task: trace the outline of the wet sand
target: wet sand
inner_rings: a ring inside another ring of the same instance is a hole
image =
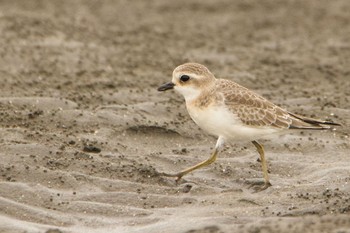
[[[0,1],[0,109],[1,115],[0,140],[0,232],[141,232],[207,233],[232,232],[350,232],[350,141],[349,137],[350,113],[350,2],[346,0],[332,1],[271,1],[175,1],[41,1]],[[216,139],[200,130],[188,116],[182,96],[170,91],[163,93],[157,92],[157,87],[171,79],[172,70],[178,65],[190,61],[204,64],[218,77],[232,80],[259,93],[275,103],[293,112],[307,116],[333,120],[344,125],[334,131],[295,131],[272,140],[263,140],[267,157],[272,187],[256,194],[250,184],[263,179],[257,153],[252,143],[230,142],[213,165],[188,175],[177,185],[173,178],[159,176],[157,172],[176,172],[207,158],[214,146]]]

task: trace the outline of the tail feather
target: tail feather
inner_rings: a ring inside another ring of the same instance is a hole
[[[292,129],[309,129],[318,130],[329,129],[333,128],[330,126],[342,126],[339,124],[334,122],[328,121],[324,121],[316,119],[306,117],[302,116],[292,113],[288,112],[288,113],[291,117],[295,119],[295,120],[292,121],[292,123],[289,128]]]

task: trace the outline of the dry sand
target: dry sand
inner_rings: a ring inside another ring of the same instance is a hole
[[[349,143],[350,107],[350,4],[349,0],[241,1],[114,1],[66,1],[0,0],[0,110],[1,114],[0,189],[0,232],[143,232],[164,233],[274,232],[350,232],[350,147]],[[204,134],[191,120],[187,114],[182,97],[173,92],[159,93],[155,89],[161,84],[170,80],[173,67],[188,61],[203,63],[218,77],[234,80],[293,112],[339,122],[344,127],[325,132],[294,131],[280,138],[264,141],[273,187],[255,194],[249,184],[262,178],[258,155],[251,143],[233,143],[228,145],[215,164],[189,175],[178,185],[170,178],[157,176],[157,171],[176,172],[207,158],[215,143],[215,138]]]

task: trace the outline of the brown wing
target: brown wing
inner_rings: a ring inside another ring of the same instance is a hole
[[[253,92],[248,89],[228,80],[219,79],[217,89],[224,95],[224,102],[232,112],[236,114],[240,118],[242,122],[248,125],[257,127],[270,126],[283,129],[291,128],[308,129],[320,129],[329,128],[318,124],[313,124],[296,117],[285,110],[270,102],[261,96]]]
[[[232,108],[231,108],[238,116],[242,121],[244,123],[251,126],[273,126],[277,128],[289,128],[292,122],[292,120],[282,111],[278,107],[265,109],[258,107],[242,105],[238,105]]]

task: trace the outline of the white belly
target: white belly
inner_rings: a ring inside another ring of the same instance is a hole
[[[187,108],[189,113],[191,117],[197,125],[210,134],[222,137],[229,140],[255,140],[279,131],[280,130],[266,127],[255,127],[244,125],[238,117],[223,106],[211,106],[205,109],[195,108],[191,107]]]

